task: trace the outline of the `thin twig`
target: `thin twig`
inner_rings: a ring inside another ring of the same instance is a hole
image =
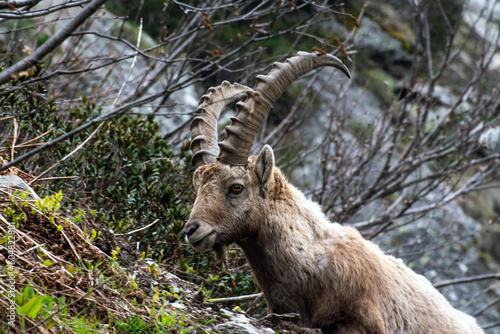
[[[30,248],[22,253],[19,254],[19,256],[23,256],[31,252],[32,251],[45,246],[46,245],[44,242],[43,244],[39,244],[31,248]]]
[[[11,159],[14,159],[15,149],[16,143],[19,133],[19,126],[17,121],[16,118],[13,118],[14,130],[11,149]]]
[[[77,179],[80,177],[78,176],[62,176],[60,177],[54,177],[42,178],[38,179],[39,182],[46,181],[58,180],[71,179]],[[31,184],[33,182],[31,182],[27,184]]]
[[[472,282],[485,280],[496,279],[500,280],[500,273],[494,273],[492,274],[487,274],[468,277],[456,279],[449,280],[434,284],[435,289],[436,288],[441,288],[446,286],[459,284],[468,283]]]
[[[241,296],[231,297],[219,298],[211,299],[207,300],[208,303],[225,303],[238,302],[242,302],[256,299],[264,297],[263,296],[263,292],[255,294]]]
[[[42,0],[8,0],[6,1],[1,1],[0,4],[0,9],[11,8],[11,7],[18,8],[26,6],[32,6],[36,4]]]
[[[135,230],[129,232],[123,233],[119,233],[113,235],[117,236],[130,235],[132,234],[140,231],[146,229],[155,224],[160,220],[158,219],[156,219],[156,220],[149,224],[145,226]]]
[[[485,330],[500,326],[500,321],[493,323],[487,325],[483,327],[481,327]]]
[[[101,123],[86,139],[71,152],[56,163],[47,169],[28,183],[28,185],[30,185],[38,180],[43,176],[45,175],[53,169],[60,165],[60,164],[68,159],[72,156],[83,147],[86,143],[92,139],[95,134],[100,130],[105,123]]]

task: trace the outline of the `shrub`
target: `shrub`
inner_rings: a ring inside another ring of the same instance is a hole
[[[159,263],[163,263],[178,274],[199,284],[203,282],[204,288],[216,295],[251,293],[255,291],[256,285],[248,271],[234,271],[230,269],[244,265],[243,255],[235,248],[229,255],[227,268],[218,268],[211,257],[194,251],[191,247],[182,244],[184,239],[183,227],[189,217],[191,205],[194,201],[194,192],[191,183],[192,168],[190,163],[191,155],[188,142],[174,148],[158,134],[158,125],[151,116],[123,115],[104,124],[91,140],[69,159],[61,161],[93,132],[92,128],[80,133],[25,161],[20,168],[36,176],[55,164],[61,163],[36,183],[35,189],[41,197],[60,191],[64,193],[63,209],[90,212],[82,222],[82,228],[90,234],[92,229],[99,230],[111,229],[118,234],[139,229],[156,221],[152,226],[127,236],[127,244],[133,249],[139,242],[139,252]],[[50,141],[72,130],[97,116],[101,110],[84,99],[78,106],[61,111],[54,103],[33,96],[46,94],[42,84],[27,93],[10,94],[0,98],[0,105],[7,114],[15,118],[19,125],[16,154],[20,155],[33,147],[20,145],[36,138],[31,144]],[[12,133],[13,123],[5,120],[3,140],[8,142],[8,132]],[[2,153],[9,159],[10,150],[6,149]],[[110,234],[103,233],[96,241]]]

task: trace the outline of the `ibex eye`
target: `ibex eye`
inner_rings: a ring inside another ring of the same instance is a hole
[[[233,194],[239,194],[243,191],[244,187],[243,185],[238,184],[234,184],[229,187],[229,192]]]

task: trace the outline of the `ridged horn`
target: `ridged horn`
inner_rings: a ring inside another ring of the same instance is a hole
[[[196,168],[203,164],[215,162],[218,158],[222,163],[232,165],[246,165],[255,136],[268,112],[274,103],[295,79],[314,69],[325,66],[331,66],[340,70],[350,78],[350,73],[343,63],[337,58],[329,54],[298,52],[296,56],[289,58],[283,63],[273,63],[273,69],[266,75],[257,75],[257,83],[253,89],[236,83],[234,84],[224,81],[220,86],[209,88],[206,94],[201,97],[197,111],[197,115],[191,123],[191,136],[192,140],[191,147],[193,154],[192,163]],[[241,100],[246,97],[246,101],[237,103],[237,111],[235,116],[231,118],[232,124],[226,127],[227,137],[217,145],[217,125],[220,114],[225,106],[237,100]]]
[[[254,88],[255,93],[249,94],[246,100],[237,104],[237,111],[235,116],[231,118],[232,124],[226,127],[227,136],[223,141],[219,143],[220,149],[220,154],[219,158],[222,163],[232,165],[246,165],[256,134],[264,120],[268,112],[275,102],[289,86],[292,82],[304,74],[314,69],[325,66],[332,66],[340,70],[349,78],[351,77],[350,73],[344,64],[337,58],[329,54],[298,52],[297,55],[288,59],[283,63],[278,62],[273,64],[273,69],[266,75],[261,75],[257,76],[257,83]]]
[[[190,127],[192,140],[191,145],[191,149],[193,154],[192,163],[197,169],[200,165],[212,163],[216,161],[219,153],[217,125],[220,114],[227,105],[235,101],[245,98],[249,92],[254,92],[251,88],[236,83],[231,85],[228,81],[224,81],[220,86],[209,88],[206,94],[201,97],[197,108],[196,115],[193,120]]]

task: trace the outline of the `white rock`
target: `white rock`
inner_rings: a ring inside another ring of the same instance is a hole
[[[29,194],[27,200],[34,201],[40,198],[33,189],[29,186],[19,177],[10,173],[9,175],[4,175],[0,176],[0,190],[3,192],[0,192],[0,197],[6,198],[5,192],[13,194],[17,191],[23,191]]]

